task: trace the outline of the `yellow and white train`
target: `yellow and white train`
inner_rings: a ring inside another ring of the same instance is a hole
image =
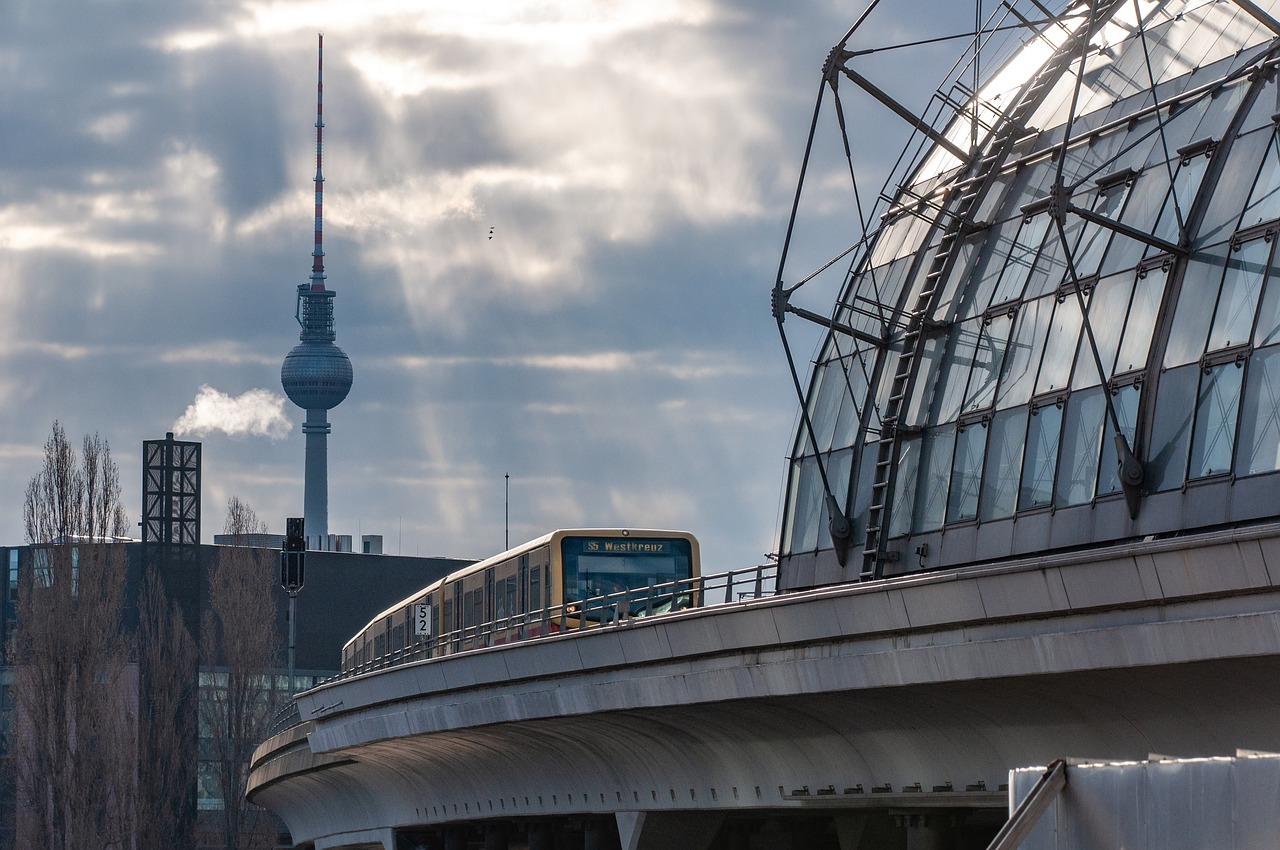
[[[379,614],[344,646],[341,665],[343,676],[420,659],[597,625],[620,616],[645,616],[697,604],[696,584],[700,575],[699,546],[693,535],[682,531],[611,529],[559,530],[450,574]]]

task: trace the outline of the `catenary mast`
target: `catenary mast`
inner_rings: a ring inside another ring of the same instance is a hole
[[[342,402],[352,386],[353,372],[349,358],[335,343],[333,308],[334,291],[326,288],[322,244],[322,210],[323,204],[322,143],[323,121],[322,100],[323,34],[319,38],[317,77],[317,92],[314,245],[310,281],[298,286],[295,317],[301,326],[300,341],[285,357],[281,371],[282,386],[291,401],[307,412],[303,430],[305,437],[305,470],[304,503],[305,533],[312,548],[324,548],[328,532],[327,437],[331,429],[326,413]]]

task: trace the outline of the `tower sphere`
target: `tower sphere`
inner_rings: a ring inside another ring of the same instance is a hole
[[[285,357],[281,370],[281,383],[288,397],[295,405],[306,410],[319,409],[329,410],[341,403],[349,393],[353,382],[353,370],[348,356],[335,343],[320,341],[304,341],[295,346]]]

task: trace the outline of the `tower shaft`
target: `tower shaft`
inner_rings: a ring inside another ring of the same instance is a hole
[[[328,530],[327,503],[328,499],[327,476],[327,437],[332,428],[327,419],[327,411],[322,408],[308,409],[303,429],[305,437],[304,502],[304,532],[310,549],[324,549]]]

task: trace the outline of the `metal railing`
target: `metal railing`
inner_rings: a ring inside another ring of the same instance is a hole
[[[732,603],[774,595],[776,591],[777,564],[768,564],[574,600],[529,612],[510,615],[421,639],[412,644],[352,665],[337,677],[341,679],[394,666],[517,642],[521,642],[603,627],[616,627],[629,622],[695,608]]]

